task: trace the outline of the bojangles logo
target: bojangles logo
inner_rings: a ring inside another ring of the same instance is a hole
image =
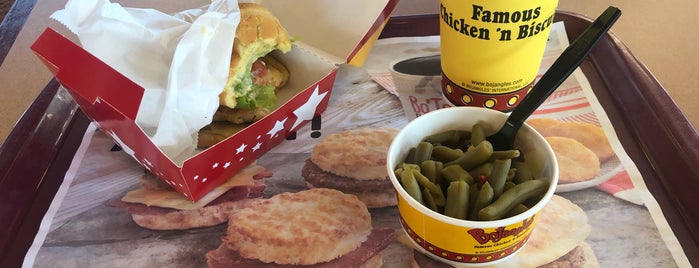
[[[532,218],[528,218],[523,221],[521,226],[510,229],[509,230],[504,227],[498,227],[495,231],[488,233],[482,229],[472,229],[467,232],[479,243],[484,244],[491,242],[495,243],[503,239],[511,236],[515,237],[530,227],[534,220],[534,216],[530,217]]]

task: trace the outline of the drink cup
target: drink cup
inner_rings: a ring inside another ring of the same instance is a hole
[[[443,98],[441,92],[441,84],[442,80],[440,62],[440,55],[415,55],[408,57],[398,59],[390,63],[390,72],[394,82],[400,100],[405,113],[411,120],[419,116],[438,109],[451,106]]]
[[[440,0],[440,39],[442,78],[441,90],[445,100],[454,106],[477,106],[508,112],[515,108],[533,86],[539,69],[558,2],[557,0],[527,0],[523,1],[485,0],[462,1],[458,0]]]

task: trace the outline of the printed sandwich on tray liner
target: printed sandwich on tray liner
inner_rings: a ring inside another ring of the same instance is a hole
[[[31,48],[68,91],[86,115],[129,154],[146,168],[191,200],[196,201],[224,181],[281,142],[291,133],[325,110],[331,93],[338,65],[344,63],[361,64],[398,1],[394,0],[357,2],[353,0],[333,1],[306,1],[303,8],[294,8],[289,0],[257,1],[270,10],[293,38],[298,38],[288,53],[274,53],[275,57],[289,69],[290,75],[289,80],[277,97],[277,107],[273,112],[219,143],[202,151],[196,151],[180,164],[169,157],[158,147],[135,121],[145,89],[130,80],[52,28],[47,28],[34,43]],[[361,5],[362,9],[352,8]]]

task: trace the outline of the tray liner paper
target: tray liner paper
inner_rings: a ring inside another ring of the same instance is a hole
[[[135,179],[142,171],[142,167],[134,163],[126,153],[109,151],[114,142],[101,131],[87,131],[82,148],[86,146],[84,154],[78,153],[73,160],[76,171],[67,173],[61,188],[46,215],[32,248],[25,258],[25,267],[202,267],[206,265],[205,253],[219,246],[228,225],[184,231],[154,231],[138,227],[125,210],[107,205],[138,185]],[[348,129],[366,127],[403,127],[409,122],[397,98],[372,80],[365,69],[344,65],[338,71],[335,87],[324,114],[314,116],[311,124],[299,128],[283,142],[258,159],[257,163],[269,169],[273,176],[265,179],[265,198],[284,192],[292,192],[308,189],[300,175],[301,170],[313,147],[322,137]],[[657,203],[649,202],[641,206],[616,198],[591,186],[559,194],[579,206],[586,212],[592,231],[586,240],[594,252],[601,267],[690,267],[668,225],[656,219],[663,217]],[[399,240],[406,236],[399,236],[384,252],[384,267],[410,267],[411,248]],[[370,210],[374,227],[391,227],[399,234],[403,234],[395,207]],[[304,98],[313,97],[314,86]],[[372,63],[369,57],[366,68]],[[632,178],[637,179],[633,172]]]

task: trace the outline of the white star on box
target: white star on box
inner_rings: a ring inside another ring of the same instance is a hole
[[[323,99],[324,99],[328,92],[325,92],[321,94],[318,94],[319,90],[319,86],[316,86],[313,93],[309,98],[307,102],[302,105],[297,109],[293,112],[297,118],[293,125],[291,129],[295,129],[298,125],[307,120],[312,120],[315,114],[317,107]]]
[[[259,150],[261,146],[263,144],[258,142],[253,148],[252,147],[253,152]]]
[[[239,154],[243,152],[247,146],[246,144],[241,144],[240,147],[239,146],[236,150],[236,154]]]
[[[288,118],[283,119],[285,120],[280,121],[276,121],[276,122],[273,128],[269,131],[267,133],[270,137],[271,138],[272,138],[277,135],[278,132],[284,129],[284,124]]]

